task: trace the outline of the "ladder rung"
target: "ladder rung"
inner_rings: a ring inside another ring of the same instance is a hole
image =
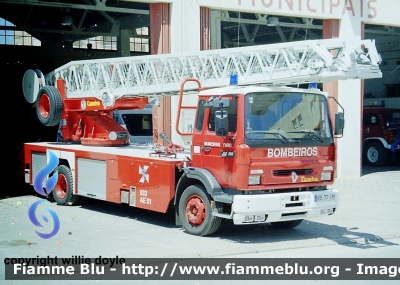
[[[71,62],[46,75],[46,84],[55,86],[56,79],[61,78],[65,80],[67,98],[97,97],[101,99],[103,92],[111,93],[115,98],[126,96],[141,96],[168,95],[175,94],[179,91],[181,82],[188,78],[198,78],[204,88],[228,86],[230,74],[238,74],[239,85],[262,84],[289,85],[312,82],[326,82],[331,80],[381,78],[382,74],[379,68],[381,59],[377,51],[373,40],[346,41],[339,39],[328,39],[326,40],[312,40],[265,45],[175,54],[169,54],[76,61]],[[196,89],[197,85],[186,84],[186,91]],[[367,52],[361,50],[362,45]]]

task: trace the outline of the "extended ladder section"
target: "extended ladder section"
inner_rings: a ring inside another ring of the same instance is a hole
[[[382,77],[379,65],[381,59],[376,49],[374,40],[364,40],[350,41],[339,39],[328,39],[324,40],[312,40],[226,49],[184,53],[101,59],[70,62],[45,76],[46,84],[56,86],[56,79],[64,79],[67,98],[75,98],[96,97],[101,99],[107,92],[107,97],[112,96],[112,100],[128,96],[143,96],[177,94],[183,81],[188,78],[196,78],[200,81],[203,88],[219,87],[229,85],[231,74],[238,74],[238,85],[261,84],[289,85],[312,82],[325,82],[333,80],[378,78]],[[185,84],[185,91],[196,89],[197,85]]]

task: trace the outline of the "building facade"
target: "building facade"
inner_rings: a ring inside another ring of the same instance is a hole
[[[258,22],[267,24],[268,17],[296,17],[302,19],[303,24],[312,23],[311,19],[322,22],[322,38],[365,39],[374,39],[379,36],[378,50],[393,45],[400,44],[395,38],[399,36],[397,29],[400,25],[400,20],[393,11],[400,11],[400,1],[392,0],[383,1],[377,0],[218,0],[198,0],[194,1],[180,0],[174,0],[159,4],[154,1],[145,1],[151,3],[150,8],[152,53],[178,53],[188,51],[223,48],[221,42],[224,37],[220,22],[227,20],[226,15],[227,11],[236,12],[236,16],[232,24],[238,24],[238,31],[242,24],[247,24],[251,22],[243,18],[241,24],[240,13],[254,13]],[[386,59],[385,64],[393,66],[387,72],[383,71],[384,77],[371,82],[360,80],[348,80],[325,83],[322,88],[332,96],[337,98],[345,110],[346,125],[343,137],[337,140],[338,151],[337,160],[337,177],[359,177],[361,173],[361,117],[364,96],[365,92],[379,99],[384,91],[384,87],[397,79],[397,74],[391,74],[390,71],[396,70],[396,63]],[[171,126],[175,126],[175,118],[169,114],[176,114],[177,98],[168,98],[166,104],[170,104],[170,110],[163,110],[164,122],[170,122],[167,118],[171,118]],[[398,55],[398,47],[394,46],[393,50],[386,50],[382,60]],[[172,131],[171,135],[174,142],[180,140]],[[366,32],[366,26],[371,27],[370,32]],[[378,29],[383,29],[381,35]]]

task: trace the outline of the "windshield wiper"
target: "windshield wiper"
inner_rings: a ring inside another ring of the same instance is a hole
[[[314,131],[311,131],[304,130],[300,131],[292,131],[287,133],[303,133],[305,134],[313,140],[317,139],[321,142],[324,142],[324,139]]]
[[[286,143],[288,143],[292,141],[290,140],[285,136],[281,133],[280,132],[266,131],[249,131],[246,133],[250,133],[250,134],[254,133],[271,134],[275,136],[277,138]]]

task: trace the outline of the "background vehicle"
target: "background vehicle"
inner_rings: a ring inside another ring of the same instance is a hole
[[[381,166],[385,164],[393,158],[399,160],[400,144],[400,109],[386,108],[383,106],[365,106],[363,110],[363,122],[362,137],[363,163],[367,165],[376,166]]]

